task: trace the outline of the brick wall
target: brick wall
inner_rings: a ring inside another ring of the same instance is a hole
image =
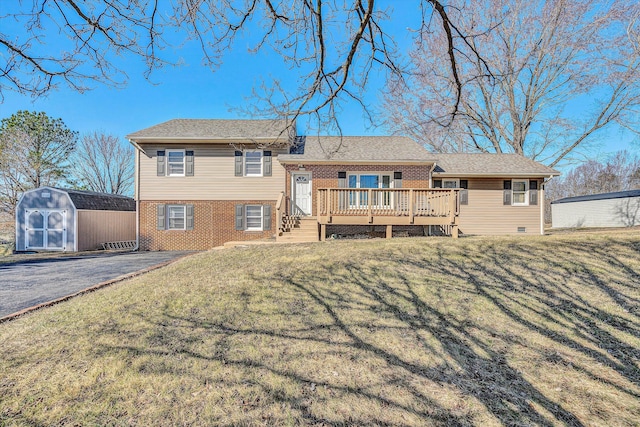
[[[275,205],[274,200],[211,201],[168,200],[162,201],[141,201],[139,206],[140,212],[140,250],[206,250],[223,244],[229,241],[240,241],[253,240],[273,237],[277,231]],[[265,231],[235,231],[235,208],[236,204],[272,204],[271,230]],[[156,217],[158,204],[192,204],[194,208],[194,230],[157,230],[157,222]]]
[[[430,167],[426,166],[388,165],[303,165],[305,170],[299,170],[298,165],[286,164],[285,168],[287,172],[286,183],[286,194],[292,196],[291,183],[291,174],[297,172],[303,173],[310,172],[312,181],[312,205],[313,215],[317,215],[317,190],[324,188],[338,188],[338,172],[343,171],[348,173],[357,172],[391,172],[402,172],[403,176],[402,188],[429,188],[429,173]]]

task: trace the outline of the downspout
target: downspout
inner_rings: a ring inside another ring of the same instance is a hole
[[[140,196],[140,154],[142,149],[135,141],[129,140],[130,143],[134,146],[136,150],[135,163],[135,174],[134,178],[135,182],[134,189],[135,193],[136,213],[136,239],[135,246],[132,251],[139,251],[140,216],[140,202],[139,204]]]
[[[543,178],[542,187],[541,185],[540,216],[540,234],[544,236],[544,219],[545,197],[545,186],[550,180],[554,178],[555,177],[551,174],[547,180]]]

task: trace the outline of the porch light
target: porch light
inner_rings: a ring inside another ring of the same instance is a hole
[[[301,164],[299,164],[298,167],[299,170],[303,171],[305,170],[305,166]]]

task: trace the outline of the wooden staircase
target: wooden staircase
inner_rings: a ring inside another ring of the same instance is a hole
[[[285,216],[282,220],[281,227],[276,237],[277,242],[297,243],[314,242],[319,241],[319,227],[316,217]]]

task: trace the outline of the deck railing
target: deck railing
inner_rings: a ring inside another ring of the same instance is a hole
[[[412,223],[413,217],[429,217],[450,218],[452,223],[459,210],[458,189],[365,189],[339,188],[337,189],[319,189],[317,195],[318,215],[322,217],[366,216],[370,218],[382,216],[393,217],[409,217]]]
[[[293,218],[298,218],[305,215],[304,211],[292,201],[290,197],[285,194],[285,192],[281,192],[278,197],[276,204],[276,215],[278,227],[279,231],[285,231],[286,227],[286,220]]]

